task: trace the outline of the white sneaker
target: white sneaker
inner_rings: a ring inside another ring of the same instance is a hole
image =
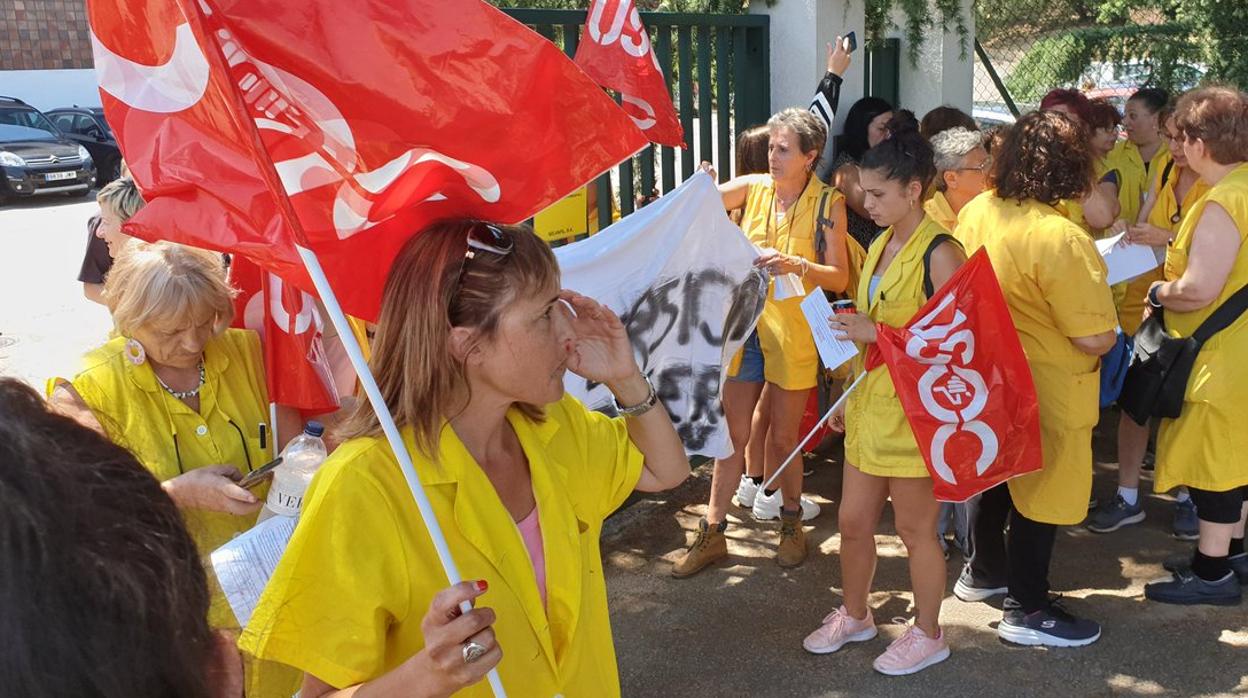
[[[757,491],[752,508],[752,514],[755,519],[762,520],[768,520],[779,519],[783,503],[783,496],[781,490],[777,489],[770,497],[761,491]],[[803,496],[799,499],[802,513],[801,520],[808,521],[818,516],[821,510],[818,504]]]
[[[739,506],[745,509],[752,509],[754,505],[756,496],[761,485],[754,483],[750,476],[742,475],[735,497]]]

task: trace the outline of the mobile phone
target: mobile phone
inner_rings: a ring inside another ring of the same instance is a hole
[[[245,489],[250,489],[262,483],[271,476],[275,468],[282,463],[283,457],[279,456],[268,463],[249,473],[237,482],[237,485]]]
[[[853,53],[858,47],[855,31],[851,31],[843,38],[847,44],[847,53]]]

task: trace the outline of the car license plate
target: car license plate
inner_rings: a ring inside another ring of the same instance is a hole
[[[74,179],[76,178],[76,172],[72,171],[68,171],[66,172],[57,172],[45,174],[45,181],[54,181]]]

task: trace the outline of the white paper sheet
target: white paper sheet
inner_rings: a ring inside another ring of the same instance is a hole
[[[800,304],[807,321],[811,328],[821,359],[828,370],[836,369],[858,353],[857,347],[852,341],[836,339],[835,333],[829,326],[828,321],[833,315],[832,308],[821,289],[815,289]]]
[[[1114,236],[1096,241],[1096,245],[1108,268],[1107,283],[1111,285],[1132,279],[1152,270],[1160,265],[1153,248],[1145,245],[1129,244],[1124,241],[1125,232]]]
[[[247,625],[263,591],[283,554],[295,527],[296,521],[294,517],[276,516],[260,523],[246,532],[236,537],[212,553],[210,557],[213,569],[224,593],[241,627]]]

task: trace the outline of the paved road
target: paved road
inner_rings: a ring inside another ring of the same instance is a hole
[[[1248,693],[1248,613],[1243,609],[1162,607],[1142,600],[1142,584],[1162,574],[1160,561],[1186,546],[1168,537],[1169,501],[1146,491],[1147,522],[1103,538],[1072,527],[1060,533],[1052,574],[1055,590],[1067,595],[1070,607],[1104,622],[1104,639],[1088,649],[1048,650],[1005,646],[994,635],[1000,609],[948,599],[942,617],[954,653],[949,661],[913,677],[889,678],[874,674],[869,663],[900,630],[886,625],[892,617],[910,615],[905,553],[886,516],[877,539],[881,553],[872,603],[882,638],[823,658],[807,655],[799,642],[839,600],[835,510],[840,488],[839,453],[831,459],[819,462],[807,488],[825,507],[808,534],[813,553],[803,568],[782,572],[769,557],[776,535],[774,527],[747,521],[732,529],[731,561],[684,581],[669,578],[670,556],[691,537],[710,483],[707,469],[674,492],[643,498],[612,518],[603,541],[614,629],[624,691],[626,696],[977,696],[1210,695]],[[42,201],[0,207],[0,341],[17,340],[0,351],[0,371],[40,385],[47,376],[73,372],[79,353],[107,337],[108,313],[83,298],[76,278],[94,202]],[[1112,430],[1101,429],[1097,451],[1100,461],[1113,461]],[[1112,470],[1098,465],[1097,494],[1112,497]],[[948,565],[951,580],[960,566],[956,557]]]

